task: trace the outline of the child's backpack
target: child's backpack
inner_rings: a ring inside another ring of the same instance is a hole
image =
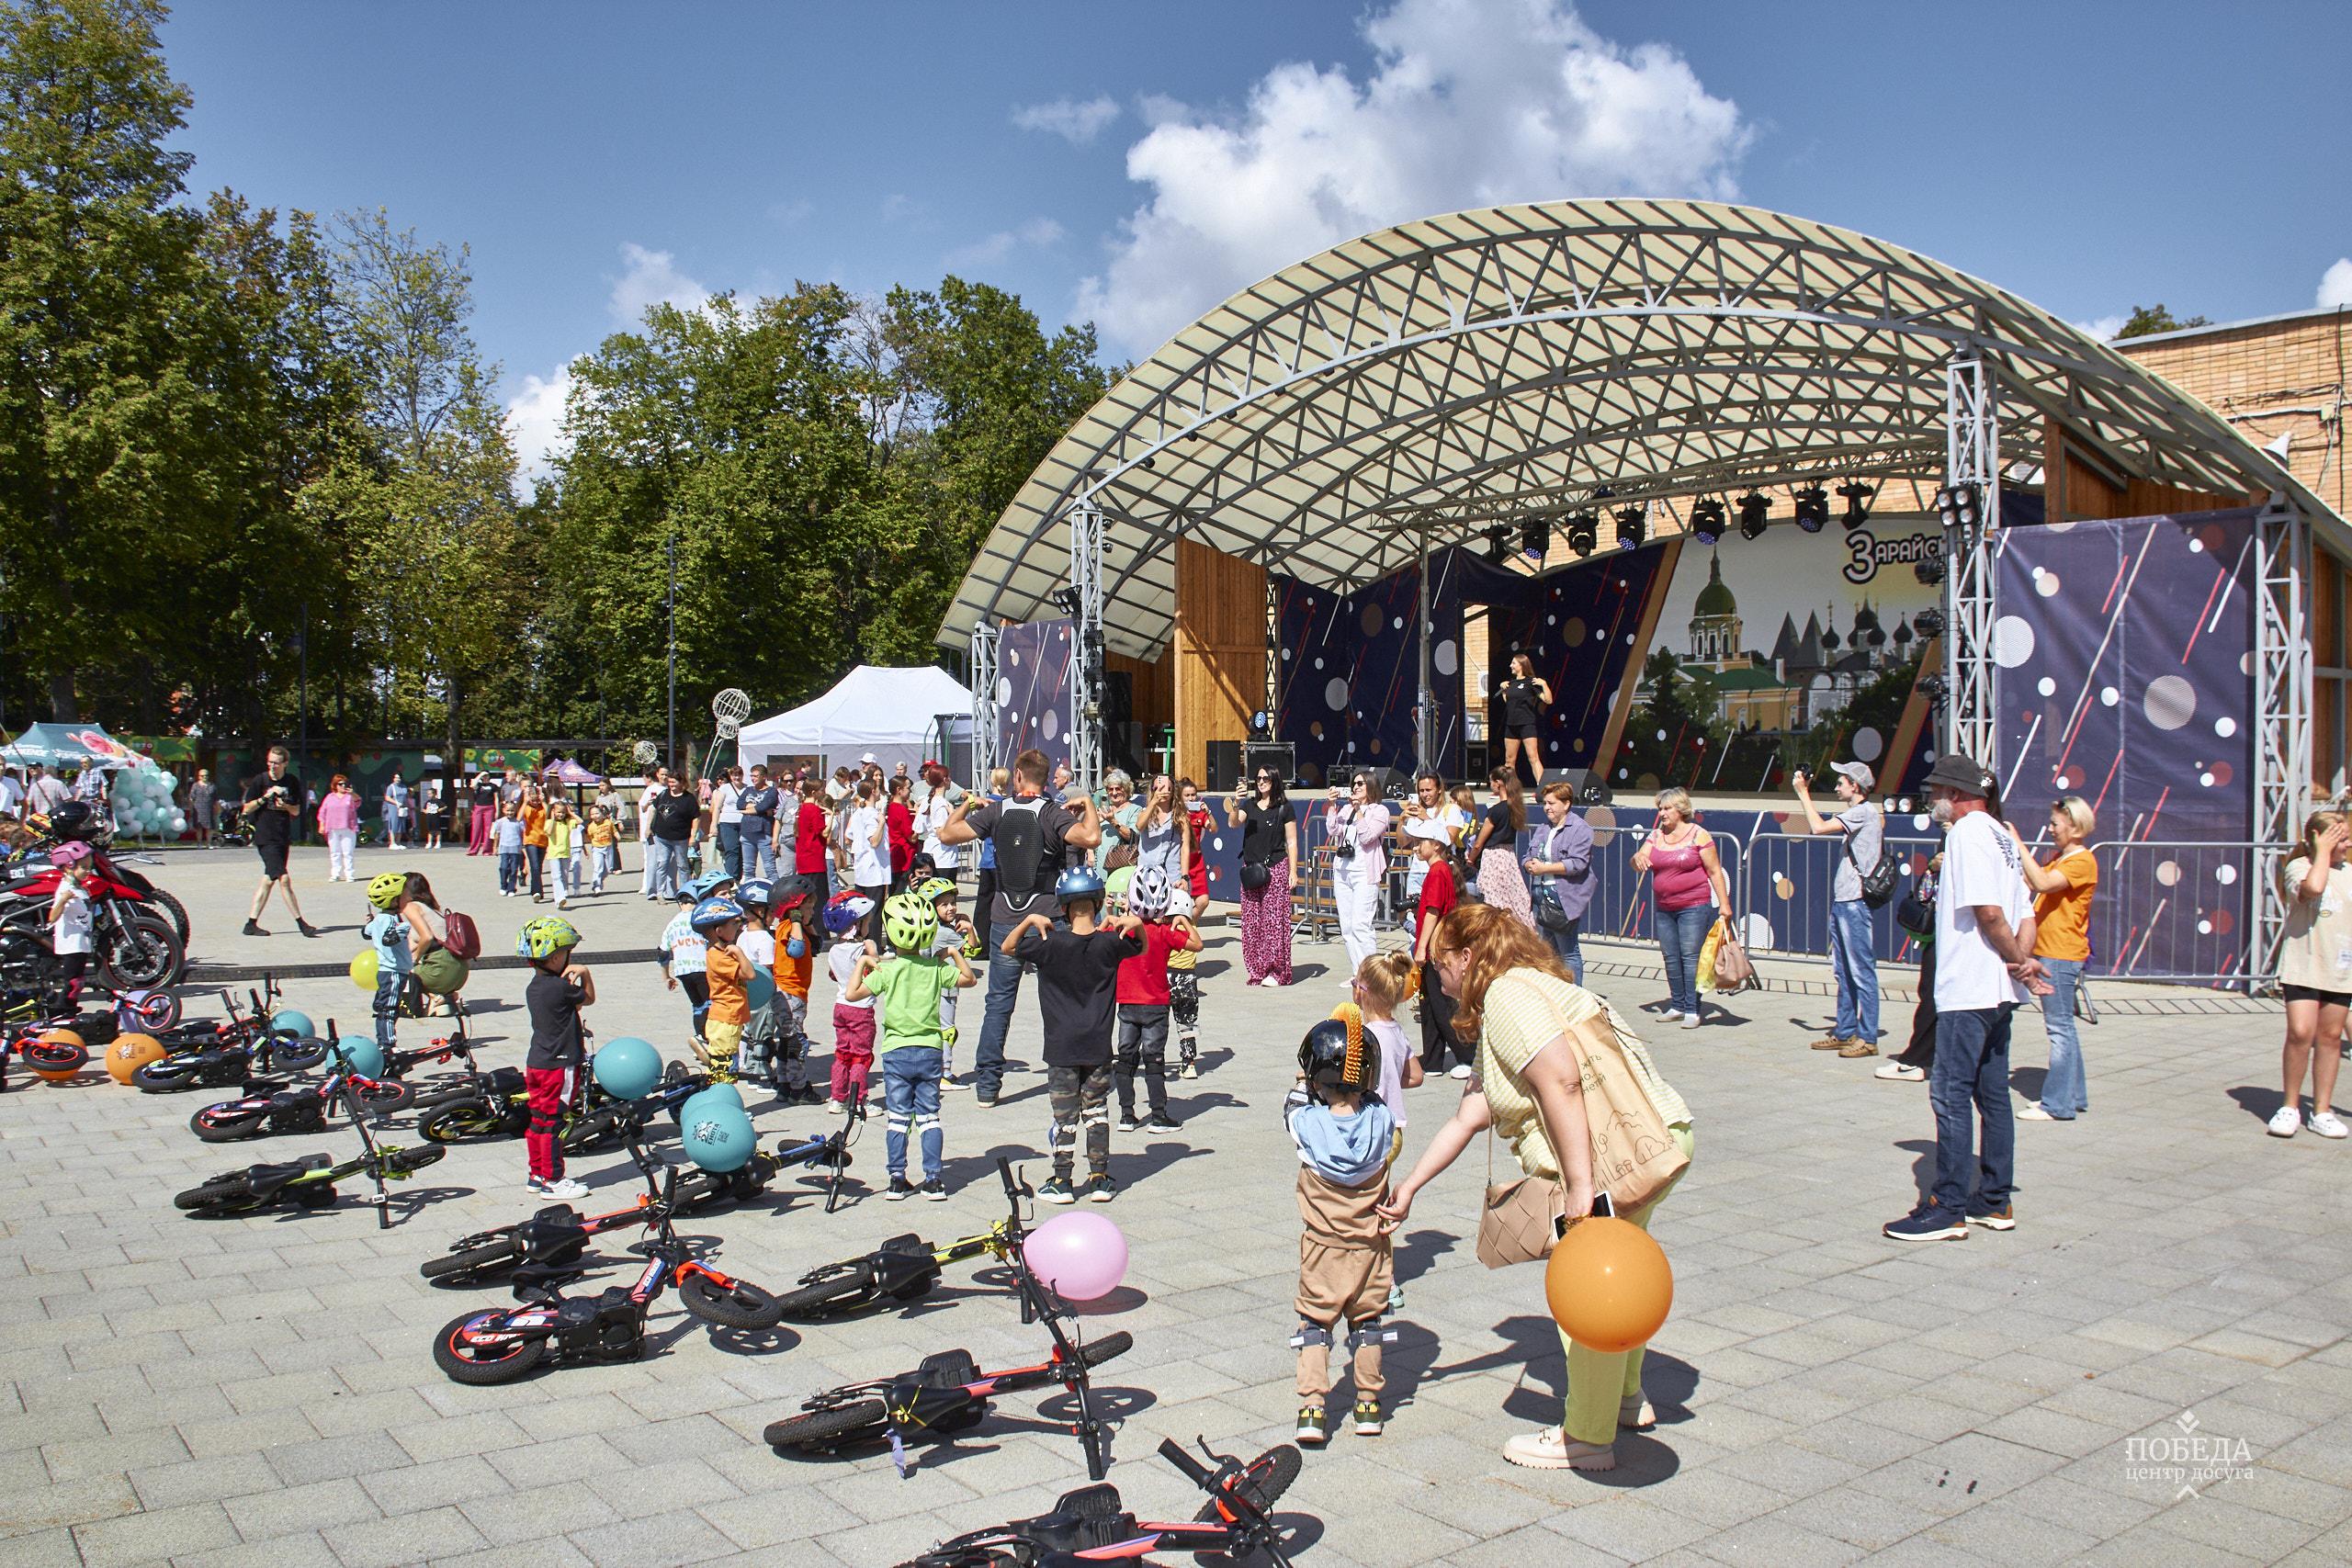
[[[1002,801],[991,840],[995,847],[999,887],[1006,896],[1019,900],[1052,891],[1052,877],[1058,874],[1058,868],[1045,867],[1046,849],[1042,820],[1043,797],[1007,800]]]

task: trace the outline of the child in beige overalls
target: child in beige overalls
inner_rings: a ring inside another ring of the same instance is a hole
[[[1343,1004],[1340,1016],[1315,1024],[1298,1049],[1302,1083],[1285,1100],[1285,1119],[1301,1159],[1296,1190],[1302,1224],[1296,1309],[1297,1388],[1302,1403],[1295,1436],[1300,1443],[1315,1447],[1326,1441],[1330,1350],[1336,1327],[1347,1324],[1357,1396],[1352,1420],[1357,1436],[1379,1436],[1384,1427],[1379,1397],[1384,1388],[1378,1321],[1388,1306],[1393,1282],[1392,1243],[1374,1210],[1385,1194],[1387,1170],[1396,1147],[1396,1119],[1374,1090],[1380,1080],[1379,1043],[1366,1032],[1354,1005]]]

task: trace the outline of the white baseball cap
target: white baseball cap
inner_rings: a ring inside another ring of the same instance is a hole
[[[859,760],[862,764],[872,764],[878,765],[878,759],[875,753],[869,751],[861,755]]]

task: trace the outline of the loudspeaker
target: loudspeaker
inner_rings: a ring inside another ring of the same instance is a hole
[[[1213,740],[1207,742],[1204,793],[1215,795],[1227,795],[1235,788],[1240,778],[1242,766],[1242,742],[1238,740]]]
[[[1138,796],[1143,793],[1148,782],[1144,749],[1145,732],[1142,725],[1129,721],[1105,722],[1102,730],[1104,758],[1108,764],[1124,770],[1136,779]]]
[[[1113,670],[1105,672],[1101,718],[1106,727],[1125,725],[1133,719],[1133,676],[1131,671]]]
[[[1245,760],[1246,765],[1240,776],[1253,780],[1261,768],[1272,768],[1287,784],[1296,780],[1295,749],[1292,743],[1254,741],[1248,745]]]
[[[1611,789],[1600,774],[1591,768],[1553,768],[1544,773],[1543,783],[1547,785],[1556,783],[1566,783],[1574,792],[1574,799],[1579,806],[1596,806],[1611,804],[1613,797]]]

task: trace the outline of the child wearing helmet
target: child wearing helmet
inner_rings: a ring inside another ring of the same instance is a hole
[[[775,941],[770,927],[771,884],[754,879],[738,883],[733,899],[743,911],[743,927],[734,942],[756,974],[774,974],[776,961]],[[766,1004],[752,1007],[738,1057],[738,1074],[743,1077],[766,1081],[773,1088],[777,1080],[777,1040],[782,1010],[780,995],[772,992]]]
[[[968,962],[980,957],[980,950],[970,921],[959,913],[957,887],[952,879],[933,875],[915,883],[910,890],[932,904],[939,925],[932,951],[943,956],[952,951],[960,952]],[[942,995],[940,1021],[943,1043],[942,1090],[967,1088],[955,1079],[954,1057],[956,1041],[957,996],[953,988]],[[918,867],[923,863],[924,857],[917,856]]]
[[[436,940],[423,912],[430,898],[423,877],[415,874],[386,873],[370,879],[365,893],[372,911],[360,934],[372,944],[377,956],[377,986],[373,1011],[377,1043],[388,1053],[394,1047],[400,997],[414,966]]]
[[[706,1016],[710,1006],[706,970],[707,943],[690,921],[693,909],[701,898],[691,883],[674,895],[680,908],[658,940],[667,990],[684,990],[690,1005],[691,1035],[697,1052],[701,1055]]]
[[[870,994],[852,1001],[847,995],[865,958],[879,953],[875,945],[856,934],[873,910],[871,901],[854,889],[845,889],[829,901],[822,920],[833,940],[829,955],[829,971],[837,987],[832,1017],[835,1035],[831,1064],[831,1103],[848,1111],[866,1095],[874,1052],[876,1022],[874,999]]]
[[[1298,1154],[1297,1201],[1303,1225],[1298,1286],[1294,1302],[1299,1324],[1291,1342],[1298,1350],[1296,1389],[1302,1403],[1295,1437],[1305,1447],[1326,1441],[1330,1352],[1338,1325],[1346,1322],[1357,1396],[1352,1416],[1357,1436],[1378,1436],[1383,1429],[1380,1317],[1388,1308],[1394,1280],[1393,1246],[1375,1208],[1385,1195],[1387,1172],[1396,1149],[1394,1116],[1379,1096],[1384,1051],[1354,1003],[1343,1003],[1332,1018],[1314,1024],[1301,1042],[1297,1057],[1302,1081],[1284,1100],[1284,1118]]]
[[[1109,1203],[1117,1192],[1108,1169],[1110,1122],[1107,1106],[1113,1080],[1112,1048],[1119,965],[1145,950],[1140,921],[1129,915],[1102,929],[1096,922],[1106,892],[1102,876],[1083,864],[1062,872],[1055,894],[1069,923],[1057,930],[1043,912],[1033,912],[1010,928],[1000,951],[1034,966],[1037,973],[1053,1126],[1050,1137],[1056,1173],[1037,1191],[1045,1201],[1066,1204],[1081,1198]],[[1082,1190],[1072,1187],[1075,1150],[1080,1126],[1084,1125],[1090,1176]]]
[[[722,896],[705,898],[693,907],[688,919],[705,944],[704,962],[708,1001],[702,1039],[695,1043],[696,1053],[705,1063],[715,1084],[734,1081],[736,1061],[750,1016],[748,993],[752,964],[735,943],[745,925],[744,910],[733,898]]]
[[[1178,894],[1170,876],[1159,864],[1146,863],[1135,868],[1128,888],[1128,909],[1139,923],[1144,951],[1120,964],[1116,985],[1118,1032],[1115,1079],[1120,1107],[1118,1131],[1170,1134],[1179,1129],[1167,1109],[1166,1060],[1170,1018],[1170,962],[1175,953],[1196,953],[1202,944],[1188,918],[1172,912]],[[1146,1082],[1149,1119],[1136,1120],[1136,1079],[1139,1067]]]
[[[571,952],[581,940],[577,929],[562,916],[544,916],[525,923],[517,936],[517,950],[534,970],[525,995],[532,1032],[524,1073],[529,1119],[526,1134],[528,1168],[526,1185],[528,1191],[558,1199],[578,1198],[589,1190],[580,1182],[566,1178],[558,1128],[578,1075],[585,1066],[585,1032],[579,1010],[597,999],[593,976],[585,967],[571,964]]]
[[[805,886],[784,883],[771,921],[775,950],[770,965],[777,991],[777,1052],[773,1077],[779,1099],[786,1104],[820,1104],[825,1097],[808,1082],[810,1044],[807,1030],[808,1004],[819,941],[809,920],[810,895]]]
[[[85,884],[91,873],[94,855],[86,843],[69,840],[50,852],[50,861],[61,874],[47,913],[58,973],[64,981],[69,1000],[78,998],[94,948],[94,920]]]
[[[887,1200],[902,1201],[918,1190],[906,1179],[910,1133],[919,1139],[926,1175],[920,1190],[928,1200],[944,1200],[944,1133],[940,1120],[940,1087],[944,1047],[939,1021],[942,998],[949,989],[972,986],[978,979],[957,947],[944,960],[934,950],[938,921],[933,905],[915,893],[891,896],[882,912],[882,929],[893,953],[887,959],[863,953],[844,995],[850,1001],[871,996],[882,1001],[878,1050],[886,1094]]]

